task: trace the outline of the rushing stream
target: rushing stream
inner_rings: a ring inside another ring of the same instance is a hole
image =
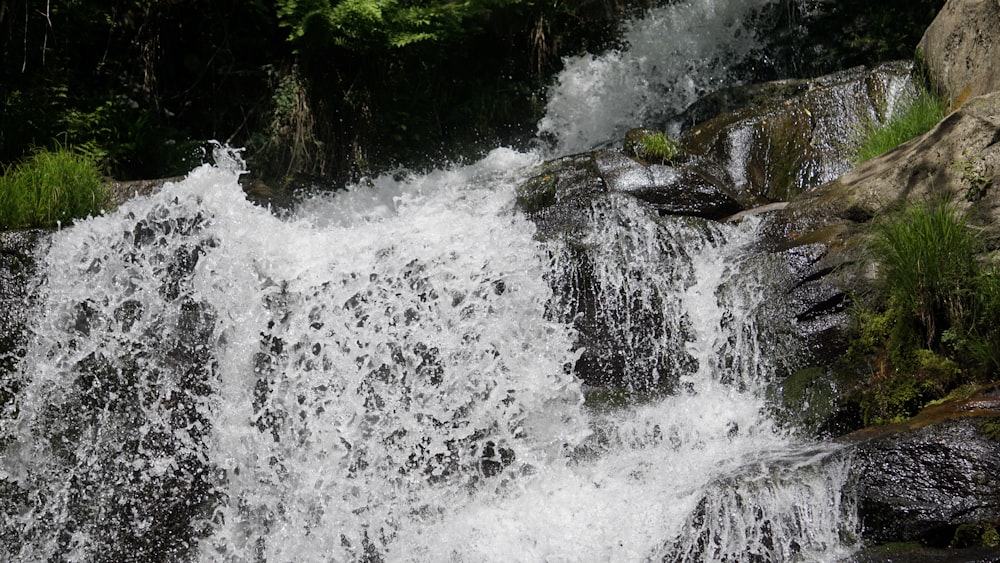
[[[671,389],[624,406],[583,385],[573,369],[580,356],[571,308],[580,296],[557,292],[573,275],[572,250],[562,241],[539,241],[534,224],[515,206],[515,189],[549,153],[496,149],[477,164],[398,178],[383,177],[341,193],[314,196],[281,218],[247,201],[237,181],[244,167],[238,151],[219,148],[216,159],[154,195],[132,199],[114,212],[57,232],[46,250],[27,352],[16,374],[19,395],[4,422],[2,559],[25,561],[763,561],[830,561],[850,554],[856,523],[850,499],[843,495],[848,463],[834,446],[802,440],[773,420],[767,398],[775,373],[792,365],[795,349],[787,327],[767,323],[781,305],[768,280],[782,275],[781,266],[755,250],[765,221],[754,218],[731,224],[655,216],[629,200],[591,211],[601,226],[586,241],[592,266],[589,290],[626,340],[624,384]],[[656,10],[630,27],[630,49],[567,61],[539,131],[563,153],[613,140],[655,103],[680,109],[727,78],[727,66],[756,47],[746,20],[765,0],[694,0]]]

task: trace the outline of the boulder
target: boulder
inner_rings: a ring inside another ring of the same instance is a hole
[[[971,526],[1000,522],[1000,467],[995,463],[1000,457],[1000,387],[988,386],[965,398],[952,400],[924,410],[920,415],[900,424],[869,428],[850,435],[845,439],[855,444],[851,478],[855,482],[864,539],[874,543],[917,541],[932,547],[969,547],[976,542],[963,537]]]
[[[963,107],[947,116],[931,131],[861,165],[833,181],[805,192],[792,200],[782,211],[788,225],[787,236],[793,239],[827,242],[836,252],[857,248],[861,231],[858,227],[887,210],[907,204],[942,199],[949,201],[960,211],[968,212],[973,223],[983,227],[995,246],[1000,239],[1000,194],[997,190],[997,176],[1000,171],[1000,91],[969,100]]]
[[[967,99],[1000,90],[1000,36],[997,32],[1000,27],[1000,0],[948,0],[937,16],[925,32],[917,48],[917,59],[924,66],[933,87],[953,103],[958,106]]]
[[[860,67],[809,80],[788,80],[728,89],[707,96],[664,125],[668,128],[685,130],[679,140],[692,161],[685,168],[696,174],[713,179],[715,184],[735,187],[736,196],[746,207],[790,199],[802,191],[832,180],[850,169],[851,146],[866,121],[884,116],[913,88],[910,78],[911,63],[901,61],[883,64],[871,69]]]

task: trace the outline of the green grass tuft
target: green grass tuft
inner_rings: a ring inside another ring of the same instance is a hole
[[[66,150],[37,152],[23,162],[8,168],[0,178],[0,229],[5,230],[36,228],[50,228],[59,225],[66,226],[76,219],[99,214],[110,204],[109,195],[97,166],[91,159]]]
[[[680,148],[677,142],[672,139],[662,132],[658,132],[644,135],[638,140],[642,148],[642,157],[648,160],[656,162],[667,163],[674,161],[680,153]]]
[[[870,122],[862,133],[854,163],[859,164],[885,153],[905,142],[929,131],[945,116],[947,109],[945,102],[939,97],[925,90],[921,90],[908,104],[893,115],[885,123]]]
[[[868,424],[903,420],[930,402],[941,399],[960,386],[992,379],[1000,370],[1000,328],[994,320],[1000,316],[1000,273],[995,266],[981,264],[980,257],[985,245],[963,216],[944,203],[927,207],[919,206],[904,210],[878,226],[873,249],[880,268],[879,298],[855,312],[855,333],[850,344],[852,356],[870,356],[872,371],[867,392],[861,403],[863,417]]]

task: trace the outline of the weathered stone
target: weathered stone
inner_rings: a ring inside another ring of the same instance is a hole
[[[968,398],[951,401],[928,409],[905,423],[868,429],[850,435],[847,439],[856,443],[852,467],[866,539],[876,543],[899,541],[917,541],[936,547],[948,547],[959,525],[1000,518],[1000,467],[995,463],[1000,457],[1000,401],[995,397],[996,389],[987,388]]]
[[[184,177],[178,176],[177,177],[143,180],[121,181],[110,181],[106,185],[110,193],[110,198],[113,206],[117,206],[134,197],[141,196],[147,196],[157,192],[168,182],[180,182]]]
[[[9,376],[23,355],[26,342],[25,325],[31,302],[34,298],[33,280],[37,272],[36,250],[47,243],[49,231],[33,230],[29,231],[0,232],[0,410],[16,392],[16,383],[11,380]]]
[[[594,153],[586,153],[579,155],[568,156],[543,164],[539,173],[517,188],[517,205],[529,215],[538,227],[538,237],[544,239],[564,237],[572,241],[581,241],[586,235],[587,227],[582,221],[583,214],[589,209],[594,199],[608,193],[607,185],[597,166]]]
[[[900,543],[873,546],[864,548],[850,559],[851,563],[993,563],[1000,560],[1000,548],[982,547],[976,547],[959,549],[943,548],[932,548],[922,545],[917,542]]]
[[[884,114],[910,86],[908,62],[885,63],[873,69],[856,68],[808,81],[786,81],[748,87],[746,93],[731,89],[707,97],[673,120],[672,127],[685,126],[721,107],[735,108],[689,127],[680,138],[685,150],[694,157],[689,167],[715,179],[715,183],[734,187],[738,199],[747,206],[790,199],[802,191],[831,180],[848,170],[852,139],[862,128],[864,121]]]
[[[745,207],[732,196],[727,189],[695,170],[662,165],[644,165],[615,151],[603,151],[596,154],[596,163],[599,171],[610,191],[628,193],[647,203],[661,215],[678,215],[700,217],[718,220],[740,211]]]
[[[917,49],[918,60],[923,64],[933,86],[955,104],[959,105],[967,99],[1000,90],[1000,33],[1000,0],[948,0],[924,34]]]
[[[1000,171],[1000,92],[971,99],[960,109],[949,115],[931,131],[863,164],[832,182],[807,191],[796,198],[782,211],[789,223],[789,237],[795,238],[839,225],[838,239],[829,242],[841,249],[851,246],[851,241],[857,242],[858,225],[886,211],[906,204],[942,199],[952,202],[958,210],[969,212],[972,222],[982,226],[994,242],[1000,240],[1000,194],[997,190],[997,176]]]

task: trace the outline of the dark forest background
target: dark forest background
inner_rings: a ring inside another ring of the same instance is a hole
[[[338,183],[400,165],[417,168],[447,160],[469,159],[500,143],[514,145],[528,141],[543,108],[546,88],[565,56],[617,47],[623,19],[656,3],[648,0],[173,0],[0,0],[0,165],[9,166],[37,149],[69,148],[94,158],[107,176],[122,180],[180,175],[202,161],[206,140],[216,140],[243,147],[254,178],[278,184],[300,177]],[[911,57],[923,31],[943,4],[943,0],[781,0],[756,16],[768,47],[742,69],[744,80],[815,76],[845,67]]]

